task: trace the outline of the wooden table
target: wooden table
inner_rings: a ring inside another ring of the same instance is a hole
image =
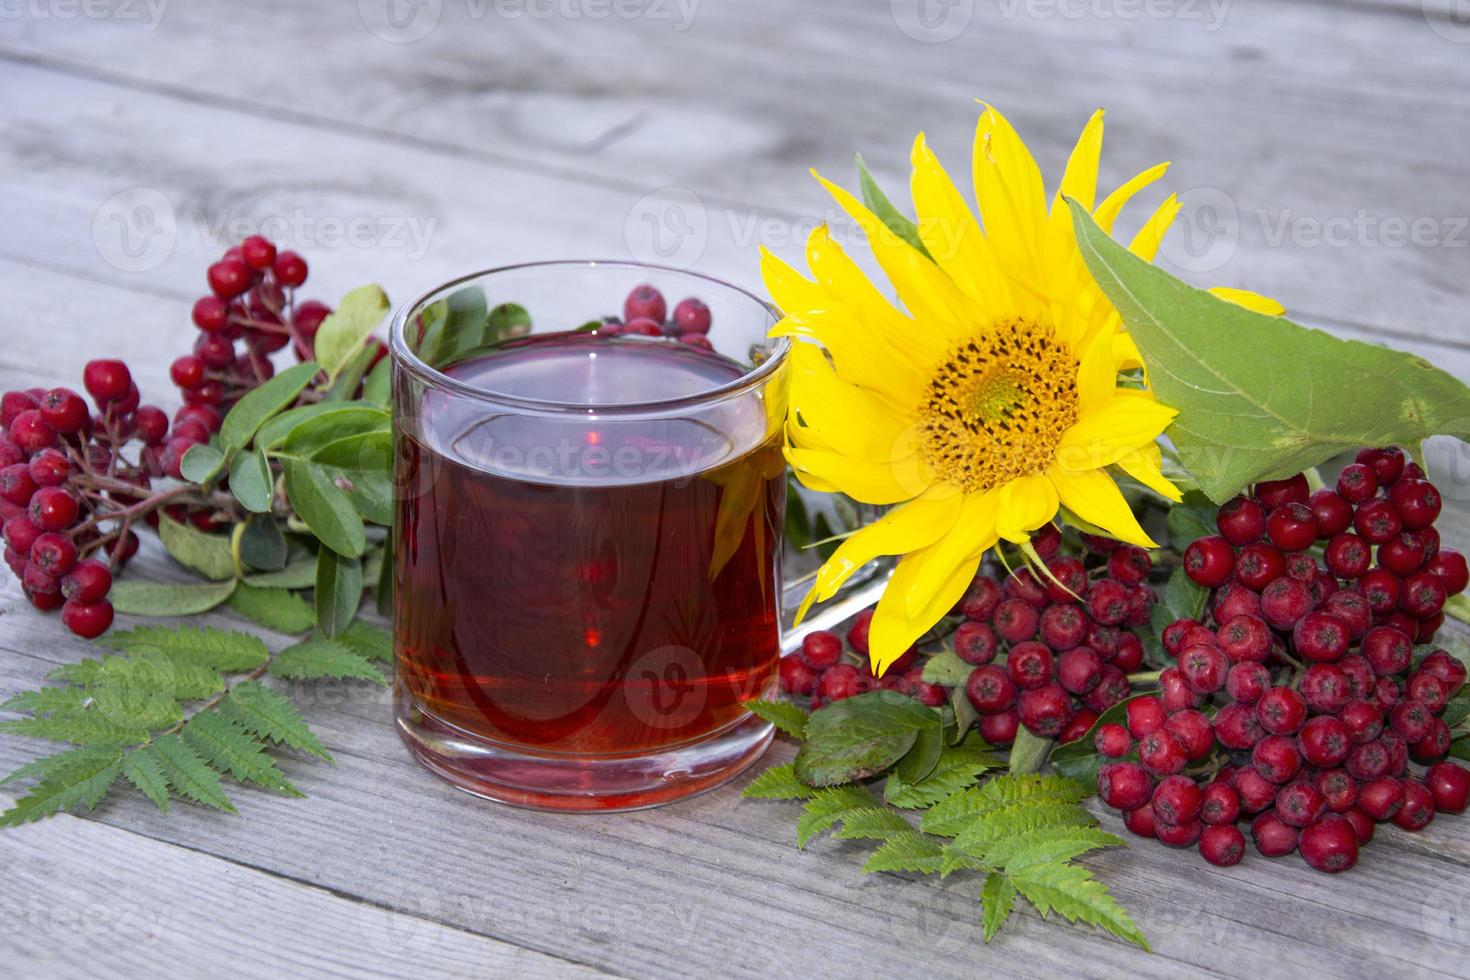
[[[777,0],[614,5],[604,0],[425,0],[389,2],[33,0],[0,8],[0,301],[0,387],[77,384],[82,362],[103,354],[127,357],[151,401],[171,398],[165,368],[192,340],[187,311],[213,255],[257,226],[303,250],[313,264],[312,293],[331,301],[361,282],[380,281],[397,301],[459,272],[532,258],[626,256],[684,264],[755,286],[757,243],[794,257],[812,221],[832,213],[808,166],[852,183],[854,148],[900,196],[910,141],[918,129],[963,174],[977,96],[994,101],[1018,124],[1053,179],[1089,111],[1110,107],[1105,183],[1167,158],[1187,207],[1168,261],[1198,283],[1244,285],[1279,297],[1306,322],[1419,352],[1462,377],[1470,376],[1465,300],[1470,251],[1470,29],[1445,0],[998,0]],[[1441,819],[1419,836],[1382,832],[1353,874],[1338,879],[1254,856],[1226,871],[1148,843],[1088,859],[1153,940],[1156,955],[1022,913],[992,946],[981,943],[976,884],[858,873],[859,847],[827,840],[794,850],[794,806],[740,800],[738,784],[669,809],[612,817],[542,816],[489,805],[455,791],[407,758],[379,691],[325,682],[295,691],[338,764],[284,763],[307,800],[239,790],[237,818],[180,804],[168,819],[125,790],[86,819],[66,816],[0,835],[0,973],[11,976],[372,974],[863,975],[1470,975],[1470,819]],[[26,605],[14,579],[0,575],[0,695],[35,686],[47,671],[92,649]],[[1434,471],[1457,510],[1446,536],[1463,549],[1470,484],[1463,446],[1437,445]],[[0,762],[8,771],[43,748],[6,736]],[[138,573],[175,575],[166,558],[147,556]]]

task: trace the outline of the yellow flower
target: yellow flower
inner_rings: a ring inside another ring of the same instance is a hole
[[[1114,309],[1092,281],[1077,247],[1065,196],[1082,203],[1109,232],[1126,201],[1164,174],[1164,163],[1143,172],[1097,203],[1096,184],[1103,129],[1101,110],[1086,125],[1049,208],[1039,169],[1019,136],[997,110],[986,108],[976,130],[973,165],[978,221],[920,134],[913,147],[911,188],[925,254],[902,240],[850,193],[816,176],[863,231],[899,302],[890,304],[822,226],[811,233],[806,254],[811,281],[766,251],[762,255],[762,277],[784,317],[771,333],[816,342],[793,345],[786,457],[804,484],[873,504],[897,504],[882,519],[850,536],[823,566],[799,613],[831,597],[854,571],[881,555],[902,555],[871,621],[870,646],[874,669],[882,671],[954,606],[972,581],[984,552],[1003,539],[1020,544],[1062,508],[1124,541],[1153,548],[1114,481],[1113,467],[1176,501],[1179,492],[1162,474],[1156,440],[1176,415],[1136,380],[1140,357]],[[1180,204],[1170,195],[1132,240],[1131,251],[1151,261]],[[1234,290],[1227,298],[1261,309],[1272,307],[1264,298]]]

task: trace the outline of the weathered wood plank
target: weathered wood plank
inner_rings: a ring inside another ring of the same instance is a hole
[[[128,84],[142,92],[163,91],[241,112],[313,120],[339,131],[366,132],[532,171],[575,175],[623,190],[628,207],[657,188],[694,188],[707,205],[754,207],[771,223],[746,228],[744,245],[799,235],[795,220],[831,211],[820,192],[802,178],[808,164],[845,178],[856,147],[898,183],[911,133],[922,127],[960,175],[967,159],[969,98],[993,98],[1016,118],[1054,174],[1088,107],[1109,104],[1118,140],[1103,167],[1113,181],[1160,156],[1177,161],[1172,187],[1189,190],[1184,232],[1208,250],[1165,249],[1195,279],[1250,284],[1311,315],[1383,326],[1408,335],[1461,321],[1456,288],[1470,253],[1463,184],[1470,106],[1465,87],[1444,83],[1463,69],[1464,46],[1435,32],[1413,6],[1366,5],[1345,16],[1312,3],[1230,4],[1214,26],[1207,3],[1178,4],[1170,16],[1084,16],[1020,0],[1013,4],[955,5],[970,12],[965,28],[944,43],[919,43],[904,34],[904,5],[834,3],[697,6],[686,25],[672,3],[645,18],[497,16],[498,5],[446,3],[436,27],[414,43],[389,43],[368,30],[354,7],[271,3],[269,17],[241,20],[217,2],[172,10],[156,32],[106,20],[64,24],[21,19],[3,27],[11,55]],[[666,65],[682,68],[671,86]]]
[[[334,895],[329,891],[88,820],[65,816],[0,833],[0,861],[6,869],[6,928],[0,935],[0,957],[14,978],[95,977],[196,977],[207,974],[267,978],[292,975],[387,977],[430,975],[467,978],[510,974],[533,977],[598,976],[603,972],[454,928],[432,919]],[[13,800],[0,792],[0,806]]]

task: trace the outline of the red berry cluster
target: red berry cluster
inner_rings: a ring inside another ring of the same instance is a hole
[[[1466,682],[1466,665],[1441,649],[1416,660],[1414,644],[1431,642],[1443,620],[1443,604],[1467,586],[1466,560],[1441,544],[1434,523],[1442,507],[1438,491],[1398,449],[1368,449],[1343,471],[1335,488],[1311,493],[1305,475],[1263,484],[1219,509],[1218,534],[1192,543],[1183,556],[1186,575],[1212,591],[1206,621],[1178,620],[1160,638],[1175,663],[1160,672],[1160,694],[1128,702],[1125,724],[1104,724],[1095,734],[1096,749],[1110,761],[1099,771],[1098,788],[1104,802],[1124,812],[1129,829],[1177,847],[1197,846],[1205,860],[1224,867],[1242,860],[1246,840],[1236,823],[1247,818],[1257,851],[1270,858],[1298,851],[1310,866],[1329,873],[1350,869],[1379,821],[1419,831],[1439,812],[1463,812],[1470,792],[1470,772],[1445,759],[1451,731],[1439,714]],[[1429,767],[1422,778],[1411,775],[1410,760]],[[1208,702],[1219,706],[1212,719],[1199,710]],[[1325,542],[1320,563],[1309,550]]]
[[[303,257],[292,251],[281,251],[265,237],[253,236],[226,251],[220,260],[209,266],[206,277],[211,294],[195,301],[191,320],[200,332],[191,353],[175,359],[170,370],[171,379],[181,390],[185,405],[218,407],[222,412],[249,390],[271,377],[275,371],[268,355],[290,345],[298,361],[312,358],[314,335],[332,309],[314,300],[295,302],[295,292],[307,279],[308,267]],[[379,342],[378,358],[386,355],[388,349]]]
[[[705,350],[714,350],[708,338],[712,322],[711,310],[703,301],[694,297],[684,299],[675,306],[670,317],[666,300],[659,290],[646,283],[635,287],[625,299],[622,320],[610,316],[597,331],[602,337],[623,334],[654,337],[669,337],[685,344]]]
[[[781,658],[778,671],[781,688],[787,693],[810,698],[810,707],[814,711],[829,703],[874,690],[891,690],[908,695],[931,707],[938,707],[947,701],[946,688],[923,680],[923,667],[915,648],[908,650],[889,667],[881,678],[873,675],[869,656],[868,635],[873,611],[865,610],[855,618],[847,634],[847,643],[853,654],[845,659],[842,639],[831,631],[816,631],[805,636],[800,651]]]
[[[990,745],[1011,744],[1021,724],[1037,736],[1071,742],[1085,734],[1104,711],[1127,698],[1131,687],[1127,675],[1143,665],[1143,646],[1131,628],[1148,623],[1156,597],[1147,581],[1153,563],[1148,551],[1107,539],[1084,537],[1085,547],[1080,557],[1061,553],[1062,535],[1055,525],[1047,524],[1031,540],[1049,573],[1039,578],[1028,568],[1000,580],[984,570],[977,576],[958,607],[965,619],[954,634],[954,652],[974,668],[966,683],[966,695],[980,715],[979,730]]]

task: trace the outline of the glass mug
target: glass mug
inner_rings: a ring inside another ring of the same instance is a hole
[[[772,726],[744,709],[743,702],[773,691],[779,653],[800,641],[780,625],[786,469],[781,448],[789,341],[767,339],[777,313],[754,294],[688,271],[614,262],[547,262],[481,272],[438,287],[398,311],[392,329],[396,516],[393,530],[395,711],[400,734],[421,763],[462,789],[498,801],[546,810],[616,810],[658,805],[714,788],[754,763],[772,740]],[[697,295],[712,311],[707,342],[593,331],[592,317],[620,309],[630,289],[647,281],[672,300]],[[823,610],[801,633],[835,622],[876,593],[872,584]]]

